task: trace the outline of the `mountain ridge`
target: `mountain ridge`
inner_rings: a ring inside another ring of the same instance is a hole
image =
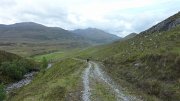
[[[56,41],[54,40],[61,41],[61,38],[64,42],[64,40],[71,41],[80,41],[78,40],[84,41],[86,42],[91,41],[92,44],[97,43],[95,44],[100,44],[105,43],[107,42],[100,38],[99,39],[93,40],[93,38],[88,38],[84,36],[78,35],[80,34],[75,34],[70,31],[64,29],[59,27],[48,27],[41,24],[40,24],[33,22],[21,22],[23,23],[18,23],[7,25],[1,24],[0,27],[0,31],[1,39],[2,41],[4,36],[5,37],[7,41],[8,37],[19,38],[21,39],[26,38],[27,42],[29,38],[30,40],[34,38],[35,39],[34,41],[38,40],[39,37],[43,37],[39,39],[41,40],[39,41],[47,40]],[[118,39],[118,37],[115,37],[115,35],[110,34],[98,29],[93,28],[93,30],[92,29],[89,31],[94,31],[94,30],[99,31],[99,32],[108,34],[109,37],[107,38],[106,36],[106,39],[112,40],[110,39],[113,38],[112,41],[116,39]],[[94,35],[98,34],[99,33],[94,33]],[[12,42],[14,40],[10,38]],[[89,32],[92,33],[94,32]],[[97,42],[92,42],[95,41]]]

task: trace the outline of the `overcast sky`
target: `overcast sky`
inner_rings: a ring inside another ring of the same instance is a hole
[[[0,24],[11,24],[21,22],[34,22],[46,25],[48,26],[59,27],[70,30],[81,28],[87,28],[89,27],[98,28],[119,36],[124,36],[130,33],[135,32],[140,32],[163,20],[168,17],[176,13],[180,10],[180,0],[0,0]]]

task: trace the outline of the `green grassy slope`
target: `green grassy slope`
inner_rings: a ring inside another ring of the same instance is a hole
[[[79,56],[78,54],[77,57],[84,58],[91,58],[94,60],[102,61],[106,66],[106,70],[118,83],[122,79],[127,81],[130,83],[139,90],[146,93],[147,95],[154,96],[165,101],[173,100],[174,101],[179,101],[180,99],[180,67],[179,69],[180,63],[180,26],[178,26],[168,31],[142,34],[141,34],[131,39],[123,41],[124,42],[116,42],[112,44],[109,45],[91,48],[84,51],[79,52]]]
[[[81,96],[80,97],[81,93],[80,93],[82,89],[81,84],[81,73],[84,67],[86,67],[86,65],[85,63],[78,60],[70,59],[66,59],[54,64],[51,68],[44,72],[40,72],[35,78],[32,83],[18,90],[16,94],[10,94],[8,98],[8,101],[51,101],[62,101],[66,100],[67,101],[71,100],[75,101],[79,101]]]

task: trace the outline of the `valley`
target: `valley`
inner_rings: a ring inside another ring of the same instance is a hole
[[[70,30],[69,31],[58,27],[49,27],[32,22],[26,22],[7,25],[0,25],[0,101],[179,101],[180,99],[180,21],[180,11],[176,14],[171,16],[148,29],[137,34],[136,33],[132,33],[123,38],[111,34],[99,29],[93,28]]]
[[[69,31],[58,27],[48,27],[37,23],[31,22],[21,22],[23,23],[19,23],[8,25],[0,25],[0,49],[2,50],[6,50],[13,53],[18,54],[22,56],[30,56],[34,55],[45,54],[59,51],[63,51],[75,49],[80,49],[92,46],[97,45],[108,43],[120,39],[119,37],[105,32],[98,29],[94,29],[92,34],[91,30],[85,29],[83,30],[87,33],[91,34],[92,38],[89,38],[89,36],[75,33],[73,31]]]

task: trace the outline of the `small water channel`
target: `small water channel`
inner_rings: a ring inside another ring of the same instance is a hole
[[[25,74],[23,79],[21,79],[21,80],[11,84],[7,85],[6,90],[7,94],[8,93],[14,90],[22,87],[29,84],[33,79],[34,77],[38,72],[32,71],[32,72]],[[48,69],[52,66],[52,64],[48,64],[47,70]]]

